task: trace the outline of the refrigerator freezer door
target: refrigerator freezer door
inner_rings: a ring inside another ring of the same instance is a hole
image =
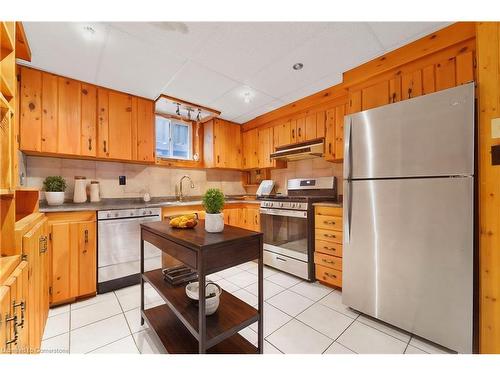
[[[350,236],[343,243],[343,303],[355,309],[461,353],[472,353],[473,311],[473,177],[457,178],[439,178],[345,181],[344,191],[349,188],[351,206],[344,201],[344,221],[350,230]]]
[[[474,174],[474,83],[465,85],[351,115],[345,118],[345,149],[344,178],[350,179],[433,176],[470,175]]]

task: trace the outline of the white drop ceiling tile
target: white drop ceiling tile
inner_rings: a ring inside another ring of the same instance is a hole
[[[97,80],[100,85],[146,97],[155,98],[166,84],[184,64],[184,60],[164,50],[159,49],[115,28],[110,28],[106,44],[102,54],[101,61],[98,71]]]
[[[221,72],[234,79],[244,82],[259,70],[268,65],[283,55],[288,53],[329,25],[331,23],[311,22],[233,22],[229,23],[221,23],[219,28],[194,57],[195,60],[214,70]]]
[[[228,120],[236,118],[242,114],[251,112],[261,107],[274,101],[275,99],[253,88],[246,86],[238,86],[228,92],[209,104],[210,107],[221,111],[221,117]],[[244,100],[244,95],[246,92],[250,92],[252,96],[250,102],[246,103]]]
[[[384,52],[379,43],[365,23],[341,23],[334,27],[327,28],[293,51],[278,60],[252,77],[249,81],[250,85],[270,95],[280,98],[300,88],[311,84],[328,75],[339,74]],[[300,61],[305,66],[299,71],[292,70],[292,65]]]
[[[338,84],[342,82],[342,73],[336,72],[335,74],[329,75],[318,80],[310,84],[293,91],[285,95],[280,98],[282,102],[287,103],[291,103],[295,101],[316,93],[325,89]]]
[[[32,61],[22,63],[37,68],[88,82],[95,83],[100,54],[105,42],[108,31],[107,25],[96,23],[91,24],[75,22],[23,22],[32,53]],[[96,32],[92,35],[84,31],[84,27],[91,25]]]
[[[165,49],[185,58],[189,58],[195,53],[197,53],[202,46],[212,35],[220,23],[212,22],[111,22],[108,24],[112,27],[139,38],[145,42],[154,45],[159,48]]]
[[[445,27],[452,23],[442,22],[369,22],[368,24],[384,47],[388,52],[412,41],[416,40],[437,30]]]
[[[274,100],[248,113],[232,118],[231,121],[242,124],[253,119],[254,118],[283,106],[287,103],[281,100]]]
[[[207,105],[215,99],[221,96],[241,84],[223,75],[204,67],[197,63],[192,61],[188,61],[175,76],[175,78],[162,90],[165,94],[203,105]]]

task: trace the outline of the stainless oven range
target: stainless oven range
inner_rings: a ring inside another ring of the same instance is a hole
[[[261,230],[264,235],[264,260],[265,264],[310,281],[314,281],[314,212],[313,203],[320,201],[337,201],[336,177],[320,177],[316,178],[292,179],[287,181],[287,195],[278,195],[261,198],[260,210]]]

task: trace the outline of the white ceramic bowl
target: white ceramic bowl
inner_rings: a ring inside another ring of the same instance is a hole
[[[206,286],[206,296],[212,294],[216,294],[212,297],[206,297],[206,308],[205,315],[211,315],[216,312],[218,308],[220,300],[220,296],[222,292],[222,288],[218,285],[210,281],[207,281]],[[188,297],[193,300],[198,301],[199,293],[199,282],[192,282],[186,285],[185,290]]]

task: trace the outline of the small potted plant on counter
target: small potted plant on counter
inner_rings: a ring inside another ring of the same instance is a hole
[[[205,231],[212,233],[222,232],[224,228],[224,220],[222,211],[224,204],[225,200],[224,195],[220,189],[213,188],[207,190],[205,194],[203,195],[202,202],[206,212],[205,221]]]
[[[64,193],[66,189],[67,185],[65,180],[60,176],[49,176],[45,178],[43,183],[43,187],[45,191],[45,196],[48,205],[60,205],[64,203]]]

